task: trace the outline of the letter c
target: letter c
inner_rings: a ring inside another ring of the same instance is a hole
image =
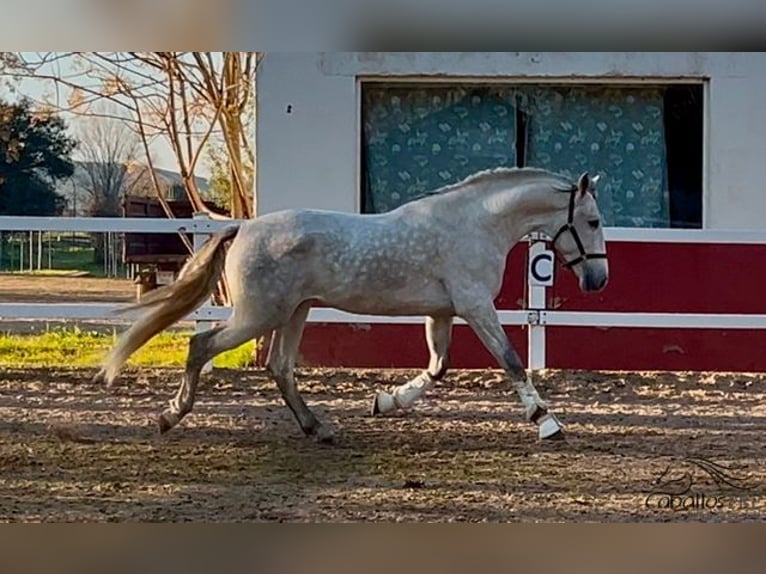
[[[543,262],[552,263],[553,259],[551,253],[540,253],[533,258],[531,266],[531,272],[536,281],[545,282],[552,280],[552,272],[542,273],[538,268],[539,264]]]

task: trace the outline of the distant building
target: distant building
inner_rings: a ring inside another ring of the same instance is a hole
[[[88,176],[86,163],[79,161],[75,161],[75,172],[72,177],[57,182],[57,192],[67,200],[65,215],[70,216],[86,216],[91,194],[90,189],[92,185]],[[175,201],[185,201],[186,195],[180,173],[160,168],[155,168],[158,179],[164,186],[164,193],[168,200]],[[145,172],[138,171],[142,181],[131,179],[126,188],[131,195],[142,195],[155,196],[155,191]],[[208,179],[197,176],[196,182],[201,194],[205,197],[209,190]]]

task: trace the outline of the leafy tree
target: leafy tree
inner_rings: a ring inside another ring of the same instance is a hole
[[[233,189],[231,173],[231,164],[225,147],[219,143],[212,143],[208,144],[207,157],[210,173],[208,180],[208,190],[205,199],[213,203],[220,213],[230,216],[231,212]],[[246,162],[243,166],[243,173],[249,181],[253,181],[253,166]]]
[[[210,175],[208,181],[209,189],[207,199],[217,207],[219,211],[228,215],[231,211],[227,209],[231,195],[231,182],[226,158],[222,156],[221,151],[212,146],[208,151],[208,158],[210,169]]]
[[[32,110],[30,100],[22,100],[19,104],[0,103],[0,215],[59,215],[64,206],[64,199],[56,193],[55,182],[60,179],[70,177],[75,169],[70,156],[76,144],[66,133],[66,125],[61,118],[49,112]]]

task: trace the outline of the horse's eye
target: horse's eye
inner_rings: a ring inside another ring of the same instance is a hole
[[[595,230],[599,228],[600,222],[598,219],[594,219],[596,220],[592,220],[588,221],[589,226],[593,229]]]

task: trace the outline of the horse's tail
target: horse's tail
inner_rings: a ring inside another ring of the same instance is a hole
[[[120,313],[140,309],[147,310],[130,328],[121,335],[116,344],[105,359],[96,379],[111,384],[121,368],[131,355],[158,333],[193,311],[210,296],[221,276],[225,259],[224,245],[238,234],[239,225],[233,225],[216,234],[204,244],[202,248],[190,258],[181,270],[177,279],[171,284],[149,292],[138,302],[120,309]]]

